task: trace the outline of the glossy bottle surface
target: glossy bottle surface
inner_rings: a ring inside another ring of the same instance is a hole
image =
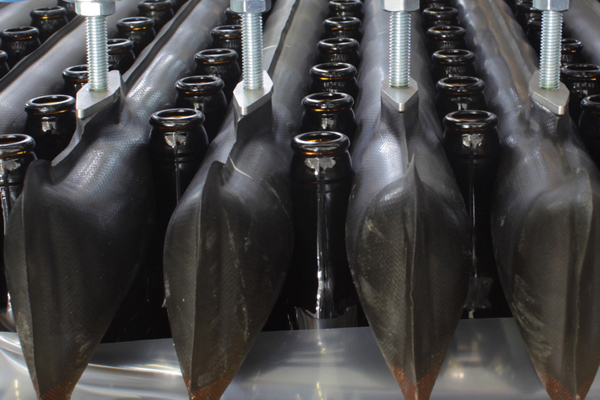
[[[427,45],[429,53],[432,53],[438,50],[449,49],[465,49],[466,45],[465,41],[466,31],[463,27],[456,26],[439,25],[427,29],[426,35],[427,39]]]
[[[561,71],[561,81],[566,85],[570,92],[569,105],[569,112],[574,121],[578,121],[581,111],[581,102],[585,97],[600,93],[600,66],[593,64],[567,64],[562,66]]]
[[[439,80],[446,77],[465,76],[476,76],[474,64],[475,55],[472,51],[461,49],[447,49],[435,51],[432,56],[432,74],[435,81]]]
[[[57,5],[64,7],[67,11],[67,17],[69,21],[76,17],[77,15],[76,11],[75,10],[75,3],[73,2],[68,1],[64,0],[58,0]]]
[[[320,64],[333,62],[348,63],[353,65],[358,69],[360,62],[360,54],[359,50],[360,44],[356,39],[350,38],[330,38],[319,41],[318,46],[319,53],[317,61]]]
[[[8,64],[8,55],[4,50],[0,50],[0,78],[1,78],[9,72],[10,68]]]
[[[53,34],[68,23],[67,11],[64,7],[58,6],[51,6],[47,7],[43,7],[32,10],[30,14],[32,19],[32,26],[38,28],[41,42],[45,41]]]
[[[242,19],[241,14],[234,12],[228,7],[224,12],[226,16],[226,25],[241,25],[242,21]]]
[[[142,16],[150,18],[154,23],[154,28],[157,33],[174,15],[172,0],[144,0],[138,4],[139,14]]]
[[[356,326],[358,315],[358,299],[351,277],[346,255],[345,242],[345,221],[352,180],[352,167],[348,151],[349,139],[342,134],[334,132],[311,132],[296,136],[293,140],[294,155],[291,166],[293,203],[294,207],[295,243],[292,263],[284,292],[287,298],[287,306],[288,318],[293,329],[311,329]]]
[[[579,130],[583,141],[594,162],[600,167],[600,95],[592,95],[584,99],[581,104],[581,109],[582,111],[578,123]]]
[[[117,70],[124,74],[133,64],[136,57],[133,49],[134,45],[131,40],[122,38],[116,38],[112,39],[108,39],[107,45],[108,47],[108,61],[110,70]]]
[[[221,25],[223,26],[218,26],[211,30],[212,42],[212,48],[226,48],[235,50],[238,55],[238,64],[241,65],[242,47],[242,30],[241,25]]]
[[[483,92],[485,85],[482,79],[469,76],[457,76],[453,77],[447,77],[438,81],[436,85],[437,90],[436,103],[438,113],[441,118],[454,111],[480,109],[487,109],[486,101]]]
[[[362,1],[358,0],[330,0],[329,3],[329,17],[355,17],[361,19],[363,16],[363,12],[362,10],[363,6]]]
[[[63,150],[67,147],[76,129],[75,99],[67,95],[48,95],[34,98],[28,101],[25,106],[25,110],[27,115],[25,130],[36,142],[36,154],[38,158],[51,161]]]
[[[583,46],[582,42],[576,39],[570,38],[563,38],[561,44],[561,64],[575,64],[583,62],[582,57]]]
[[[458,11],[456,8],[448,6],[436,6],[427,8],[422,11],[422,22],[424,29],[428,29],[428,28],[441,25],[448,26],[458,26]]]
[[[41,43],[39,37],[39,30],[32,26],[22,26],[18,27],[5,29],[0,32],[0,37],[2,41],[2,49],[8,54],[8,63],[11,68],[22,59],[39,47]]]
[[[218,77],[207,75],[200,75],[182,78],[176,82],[177,96],[176,107],[191,108],[201,111],[205,117],[204,126],[210,143],[216,137],[227,108],[227,101],[223,91],[224,87],[224,83],[222,79]]]
[[[452,112],[444,117],[445,132],[444,147],[471,219],[471,248],[472,274],[469,287],[469,292],[465,308],[473,313],[475,317],[492,316],[496,317],[505,316],[510,312],[500,284],[491,242],[491,203],[500,150],[498,135],[496,128],[499,119],[493,113],[477,110]]]
[[[120,37],[121,37],[131,40],[134,44],[133,50],[136,56],[153,40],[156,34],[153,20],[147,17],[137,16],[139,17],[131,17],[122,19],[118,21],[117,26]]]
[[[87,65],[77,65],[65,69],[62,74],[64,82],[63,92],[68,95],[75,97],[78,90],[82,88],[89,80],[88,70]]]
[[[349,94],[343,93],[320,92],[311,94],[303,98],[302,103],[304,110],[302,118],[301,130],[304,132],[319,131],[331,131],[343,133],[352,141],[357,127],[354,113],[352,108],[354,104],[353,98]]]
[[[356,78],[357,71],[354,65],[346,63],[325,63],[313,66],[310,71],[312,82],[310,90],[312,93],[325,92],[340,92],[348,94],[354,98],[357,98],[359,90]]]
[[[324,20],[323,24],[325,29],[324,38],[353,38],[360,41],[362,34],[362,25],[361,20],[355,17],[331,17]]]
[[[224,82],[224,92],[228,102],[231,101],[233,91],[240,80],[241,76],[241,70],[238,61],[238,55],[235,50],[222,48],[224,49],[210,49],[201,51],[195,54],[196,69],[195,72],[198,75],[211,75],[221,78]]]

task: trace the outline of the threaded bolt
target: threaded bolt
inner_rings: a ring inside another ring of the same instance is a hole
[[[97,91],[106,91],[108,88],[108,73],[107,22],[105,16],[88,16],[86,19],[86,30],[87,58],[89,77],[90,90]]]
[[[242,13],[242,67],[243,73],[244,89],[249,90],[257,90],[263,88],[263,44],[262,17],[262,13]]]
[[[542,26],[539,87],[542,89],[553,90],[558,90],[560,86],[561,43],[562,37],[562,21],[563,17],[561,11],[555,11],[545,10],[542,14]]]
[[[411,17],[408,11],[402,11],[391,12],[390,19],[390,65],[389,69],[390,79],[389,83],[391,87],[408,87],[410,76],[410,54],[411,26]]]

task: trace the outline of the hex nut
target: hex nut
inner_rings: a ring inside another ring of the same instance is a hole
[[[230,10],[238,14],[243,13],[261,13],[267,11],[271,8],[271,0],[230,0]]]
[[[114,1],[75,1],[75,10],[78,15],[89,17],[102,16],[108,16],[114,14],[116,10],[116,5]]]
[[[383,0],[383,10],[391,12],[405,11],[407,12],[416,11],[420,9],[420,0]]]
[[[567,11],[570,7],[570,0],[533,0],[533,7],[539,10],[546,11]]]

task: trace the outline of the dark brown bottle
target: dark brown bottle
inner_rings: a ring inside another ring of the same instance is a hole
[[[465,40],[466,32],[464,28],[457,26],[452,26],[440,25],[429,28],[426,33],[427,43],[428,50],[430,54],[438,50],[447,49],[466,49],[466,44]]]
[[[229,7],[225,10],[226,20],[226,25],[241,25],[242,23],[242,18],[241,14],[234,12]]]
[[[348,151],[349,139],[341,133],[324,131],[305,133],[294,137],[292,144],[294,151],[291,167],[295,239],[292,261],[284,291],[288,320],[292,329],[314,329],[358,326],[359,303],[350,272],[346,255],[345,236],[345,222],[353,175],[350,157]]]
[[[566,85],[570,92],[569,105],[569,112],[574,121],[578,121],[581,111],[580,103],[585,97],[600,93],[600,66],[593,64],[569,64],[561,66],[561,81]]]
[[[563,38],[561,44],[562,44],[561,51],[561,64],[575,64],[583,62],[582,57],[583,44],[579,40],[571,38]]]
[[[172,0],[144,0],[138,4],[139,15],[150,18],[154,23],[154,28],[157,33],[174,15]]]
[[[445,132],[444,147],[471,219],[471,244],[472,270],[466,307],[476,317],[493,316],[497,317],[508,316],[508,307],[499,280],[491,243],[491,203],[499,156],[500,146],[496,128],[498,121],[496,115],[486,111],[476,110],[454,111],[444,117]]]
[[[527,24],[530,19],[539,17],[541,19],[541,11],[535,8],[531,0],[525,0],[517,3],[515,17],[517,21],[523,29],[527,29]]]
[[[8,55],[4,50],[0,50],[0,78],[4,77],[10,70],[10,66],[8,64]]]
[[[155,187],[160,225],[165,227],[176,205],[196,173],[206,152],[208,145],[208,138],[202,125],[204,121],[204,116],[200,111],[188,108],[176,108],[159,111],[153,114],[149,120],[152,127],[149,144],[153,165]]]
[[[472,51],[461,49],[447,49],[435,51],[432,56],[432,74],[435,81],[439,80],[446,77],[463,76],[476,76],[474,64],[475,55]]]
[[[64,82],[63,93],[75,97],[77,93],[84,85],[88,83],[89,79],[88,70],[87,65],[77,65],[65,69],[62,74]]]
[[[310,89],[311,93],[326,92],[339,92],[346,93],[356,99],[359,91],[356,78],[357,70],[352,64],[344,63],[326,63],[313,66],[310,71],[312,82]]]
[[[38,28],[40,41],[44,42],[53,34],[68,23],[67,11],[64,7],[58,6],[50,6],[48,7],[44,7],[33,9],[30,13],[32,26]]]
[[[420,9],[423,10],[427,8],[434,7],[448,6],[452,6],[450,0],[420,0]]]
[[[139,17],[131,17],[122,19],[118,21],[117,26],[120,37],[121,37],[131,40],[134,44],[133,50],[136,56],[153,40],[156,34],[154,27],[154,23],[151,18],[138,16]]]
[[[540,52],[541,42],[541,32],[542,20],[540,15],[536,17],[530,18],[527,22],[526,34],[529,41],[532,46],[538,54]]]
[[[422,15],[422,22],[424,29],[428,29],[428,28],[441,25],[448,26],[459,26],[458,19],[458,11],[456,8],[447,6],[438,6],[436,7],[430,7],[423,10]]]
[[[362,1],[358,0],[330,0],[329,3],[329,17],[355,17],[361,19],[363,18],[363,5]]]
[[[324,20],[323,24],[325,29],[324,38],[353,38],[360,41],[362,36],[362,25],[361,20],[355,17],[331,17]]]
[[[0,32],[0,37],[2,41],[2,47],[8,56],[8,63],[11,68],[13,67],[22,59],[39,47],[41,43],[39,37],[39,30],[32,26],[23,26],[19,27],[5,29]]]
[[[476,77],[468,76],[458,76],[454,77],[447,77],[438,81],[436,85],[437,90],[436,103],[439,116],[442,118],[448,114],[455,111],[480,109],[487,109],[487,106],[483,91],[485,87],[484,81]]]
[[[176,82],[177,96],[176,106],[183,108],[192,108],[201,111],[205,117],[204,126],[210,143],[216,137],[227,109],[227,101],[223,91],[224,87],[224,83],[222,79],[218,77],[207,75],[200,75],[182,78]]]
[[[27,115],[25,130],[36,141],[36,153],[38,158],[51,161],[62,151],[67,147],[76,129],[75,99],[71,96],[65,95],[47,95],[34,98],[28,101],[25,106],[25,110]]]
[[[0,191],[2,199],[1,207],[2,211],[2,235],[0,235],[0,331],[7,330],[14,330],[14,320],[9,311],[8,294],[5,277],[3,250],[4,235],[6,232],[7,221],[14,204],[22,191],[26,171],[30,163],[36,159],[33,149],[35,145],[34,140],[29,136],[21,134],[4,134],[0,136],[0,159],[2,159],[0,166]]]
[[[196,68],[195,73],[198,75],[210,75],[220,77],[224,82],[224,93],[229,103],[232,97],[233,91],[240,80],[241,76],[241,70],[238,64],[238,55],[236,51],[231,49],[209,49],[198,52],[195,55]]]
[[[67,17],[69,21],[76,17],[77,13],[75,9],[75,3],[70,1],[62,0],[58,0],[57,5],[61,6],[67,10]]]
[[[302,103],[304,110],[302,118],[301,130],[304,132],[317,131],[333,131],[343,133],[352,141],[357,127],[354,113],[352,108],[354,104],[353,98],[349,95],[345,93],[338,93],[322,92],[311,94],[303,98]]]
[[[107,45],[108,47],[108,62],[110,70],[117,70],[124,74],[133,64],[136,57],[133,49],[134,45],[131,40],[122,38],[116,38],[112,39],[108,39]]]
[[[221,25],[223,26],[218,26],[211,30],[212,42],[212,48],[226,48],[235,50],[238,55],[238,63],[241,67],[242,45],[242,32],[241,25]]]
[[[356,39],[350,38],[330,38],[319,41],[318,46],[319,53],[317,61],[319,64],[332,62],[347,63],[351,64],[358,68],[360,63],[359,43]]]
[[[596,165],[600,167],[600,95],[592,95],[583,99],[581,103],[581,113],[578,125],[582,140]]]

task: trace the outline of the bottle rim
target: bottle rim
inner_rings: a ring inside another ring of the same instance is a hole
[[[56,5],[54,6],[49,6],[36,8],[31,11],[30,14],[31,17],[36,17],[40,19],[53,19],[62,17],[66,17],[67,13],[66,8],[61,6]]]
[[[333,153],[345,152],[349,148],[350,142],[349,138],[342,133],[333,131],[310,131],[294,136],[291,146],[295,151],[308,155],[316,157],[329,155]]]
[[[428,28],[426,34],[429,38],[434,39],[452,39],[463,38],[466,36],[466,32],[465,28],[459,26],[451,25],[436,25],[436,26]]]
[[[31,26],[20,26],[18,27],[8,28],[1,31],[0,35],[2,38],[14,40],[21,40],[34,38],[39,36],[39,32],[38,28]]]
[[[362,11],[363,5],[362,0],[329,0],[329,6],[330,10],[353,11]]]
[[[449,94],[461,95],[470,94],[470,95],[480,93],[485,89],[485,82],[479,78],[471,76],[453,76],[451,77],[446,77],[439,80],[436,85],[437,90]]]
[[[214,28],[210,32],[213,37],[230,39],[231,38],[236,39],[242,37],[242,26],[234,24],[232,25],[221,25]]]
[[[217,48],[211,49],[203,50],[195,54],[194,58],[196,62],[200,62],[204,64],[219,64],[230,63],[238,60],[238,55],[236,51],[232,49],[224,48]]]
[[[74,110],[75,106],[75,98],[68,95],[57,94],[53,95],[47,95],[36,97],[27,101],[24,109],[29,113],[35,115],[43,115],[65,113]]]
[[[354,17],[342,16],[344,17],[332,17],[325,19],[323,23],[324,27],[328,30],[334,31],[339,30],[346,30],[359,29],[362,25],[361,19]]]
[[[463,49],[442,49],[434,52],[432,56],[432,60],[441,64],[459,64],[469,62],[474,62],[475,56],[473,52],[469,50]]]
[[[31,151],[35,147],[35,143],[34,139],[30,136],[25,134],[15,133],[11,133],[9,134],[0,134],[0,158],[3,158],[18,155],[27,152]]]
[[[448,6],[436,6],[430,7],[424,9],[422,13],[423,17],[427,19],[439,19],[456,18],[458,15],[458,9],[454,7]]]
[[[63,76],[74,80],[87,81],[89,78],[88,71],[88,67],[86,63],[81,65],[77,65],[66,68],[63,72]]]
[[[319,41],[318,46],[319,49],[328,51],[329,52],[339,52],[358,51],[359,45],[358,39],[350,38],[327,38]]]
[[[446,115],[443,122],[446,127],[453,130],[468,131],[468,132],[483,131],[496,127],[498,123],[498,118],[494,113],[483,110],[461,110],[452,112]]]
[[[303,98],[302,103],[303,107],[306,109],[318,112],[330,112],[341,111],[349,109],[354,105],[354,101],[351,95],[340,92],[318,92],[307,95]]]
[[[578,50],[583,48],[583,46],[582,42],[576,39],[572,38],[563,38],[561,41],[562,49],[565,50]]]
[[[149,11],[162,11],[172,9],[174,3],[170,0],[142,0],[138,5],[138,10]]]
[[[121,19],[117,23],[118,28],[134,31],[137,30],[143,30],[153,28],[154,24],[153,20],[147,17],[141,16],[136,16],[134,17],[129,17]]]
[[[108,52],[110,54],[118,53],[120,52],[133,50],[134,44],[132,40],[124,38],[112,38],[107,40]]]
[[[201,111],[191,108],[172,108],[158,111],[151,115],[150,120],[151,125],[159,128],[174,129],[184,129],[199,125],[203,123],[205,119],[204,115]]]
[[[588,111],[592,112],[596,114],[600,114],[600,94],[595,94],[585,97],[581,102],[581,107],[584,111]]]
[[[357,70],[355,66],[349,63],[337,62],[329,62],[315,65],[310,69],[311,76],[316,77],[327,80],[332,79],[345,79],[349,78],[351,79],[355,77],[357,73]]]
[[[564,64],[561,68],[561,72],[564,77],[568,80],[583,80],[594,79],[600,77],[600,66],[595,64],[583,63],[575,63],[571,64]]]
[[[224,81],[218,77],[210,75],[196,75],[185,77],[176,81],[176,89],[186,94],[196,95],[217,93],[223,90],[224,86]]]

